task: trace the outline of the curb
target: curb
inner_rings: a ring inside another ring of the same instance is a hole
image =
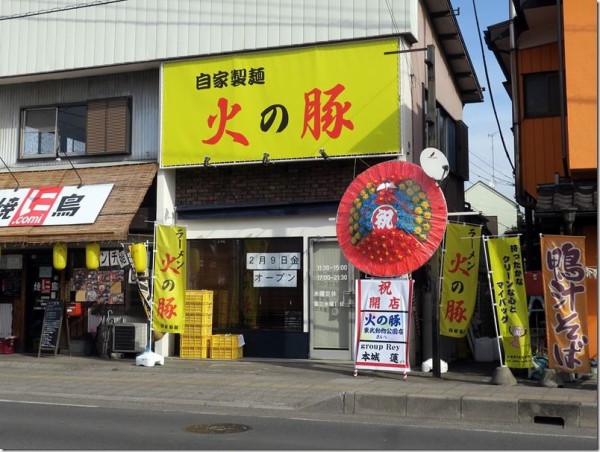
[[[456,397],[441,395],[410,394],[394,395],[354,392],[356,393],[341,393],[336,397],[325,400],[303,407],[300,411],[329,413],[334,414],[391,416],[403,418],[419,418],[423,419],[512,424],[544,424],[561,425],[566,428],[598,428],[598,404],[580,402],[535,400],[526,398],[510,400],[498,398],[471,396]]]

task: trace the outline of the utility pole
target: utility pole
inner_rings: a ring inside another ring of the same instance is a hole
[[[495,173],[494,152],[494,136],[498,134],[499,132],[497,131],[495,132],[487,134],[489,135],[487,136],[491,138],[491,143],[492,171],[492,178],[490,182],[490,184],[491,188],[495,189]]]
[[[425,63],[427,67],[427,113],[425,118],[427,126],[427,146],[438,149],[438,141],[437,113],[436,94],[435,67],[435,45],[427,45],[427,48],[417,48],[406,50],[393,51],[385,52],[385,54],[395,54],[419,51],[426,51]],[[437,250],[430,260],[430,276],[432,280],[431,289],[431,311],[432,329],[431,333],[432,337],[432,367],[433,377],[441,379],[440,352],[439,315],[439,280],[440,272],[438,254]]]
[[[432,342],[431,346],[432,350],[432,372],[434,378],[441,378],[440,352],[439,313],[440,306],[439,299],[439,278],[440,272],[438,254],[437,249],[430,260],[431,271],[430,274],[432,279],[431,284],[431,317],[432,323],[431,328]],[[438,148],[438,138],[435,71],[435,47],[428,44],[425,62],[427,66],[427,115],[426,119],[428,128],[427,139],[428,147]]]

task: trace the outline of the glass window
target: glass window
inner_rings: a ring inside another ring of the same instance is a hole
[[[56,148],[55,141],[56,108],[49,109],[28,110],[24,112],[23,156],[30,156],[45,155],[54,156]]]
[[[213,329],[236,328],[241,326],[240,302],[239,251],[240,245],[239,240],[188,240],[188,248],[187,289],[192,290],[209,290],[213,292]]]
[[[24,111],[23,157],[41,156],[46,157],[56,157],[58,151],[70,153],[85,154],[87,129],[86,125],[87,105],[77,105],[42,109],[32,109]]]
[[[21,158],[32,158],[41,157],[50,158],[58,156],[58,152],[79,155],[95,155],[121,153],[128,153],[130,148],[131,111],[129,98],[117,98],[91,101],[80,105],[58,106],[47,108],[35,108],[23,110],[23,122],[21,152]]]
[[[539,117],[556,116],[560,115],[560,96],[558,72],[548,72],[528,74],[524,74],[524,95],[525,117]]]
[[[82,105],[78,106],[74,106],[58,108],[58,128],[60,148],[61,152],[84,154],[86,150],[86,126],[87,106]]]
[[[302,331],[303,315],[302,238],[272,238],[268,239],[189,240],[188,277],[188,290],[213,290],[213,330],[242,329],[260,329],[294,331]]]

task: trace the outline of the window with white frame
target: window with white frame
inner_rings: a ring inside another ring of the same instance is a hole
[[[22,117],[20,159],[40,158],[54,158],[64,153],[79,156],[130,153],[131,110],[129,98],[117,98],[88,101],[84,103],[49,107],[29,108],[22,110]]]

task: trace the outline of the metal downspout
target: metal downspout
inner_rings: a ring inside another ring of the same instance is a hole
[[[522,168],[520,156],[521,155],[520,144],[520,110],[519,105],[520,101],[519,88],[519,81],[518,62],[516,44],[516,34],[515,19],[516,13],[513,0],[509,0],[509,36],[510,69],[512,100],[512,120],[513,140],[515,164],[515,193],[518,204],[527,205],[522,186]]]

